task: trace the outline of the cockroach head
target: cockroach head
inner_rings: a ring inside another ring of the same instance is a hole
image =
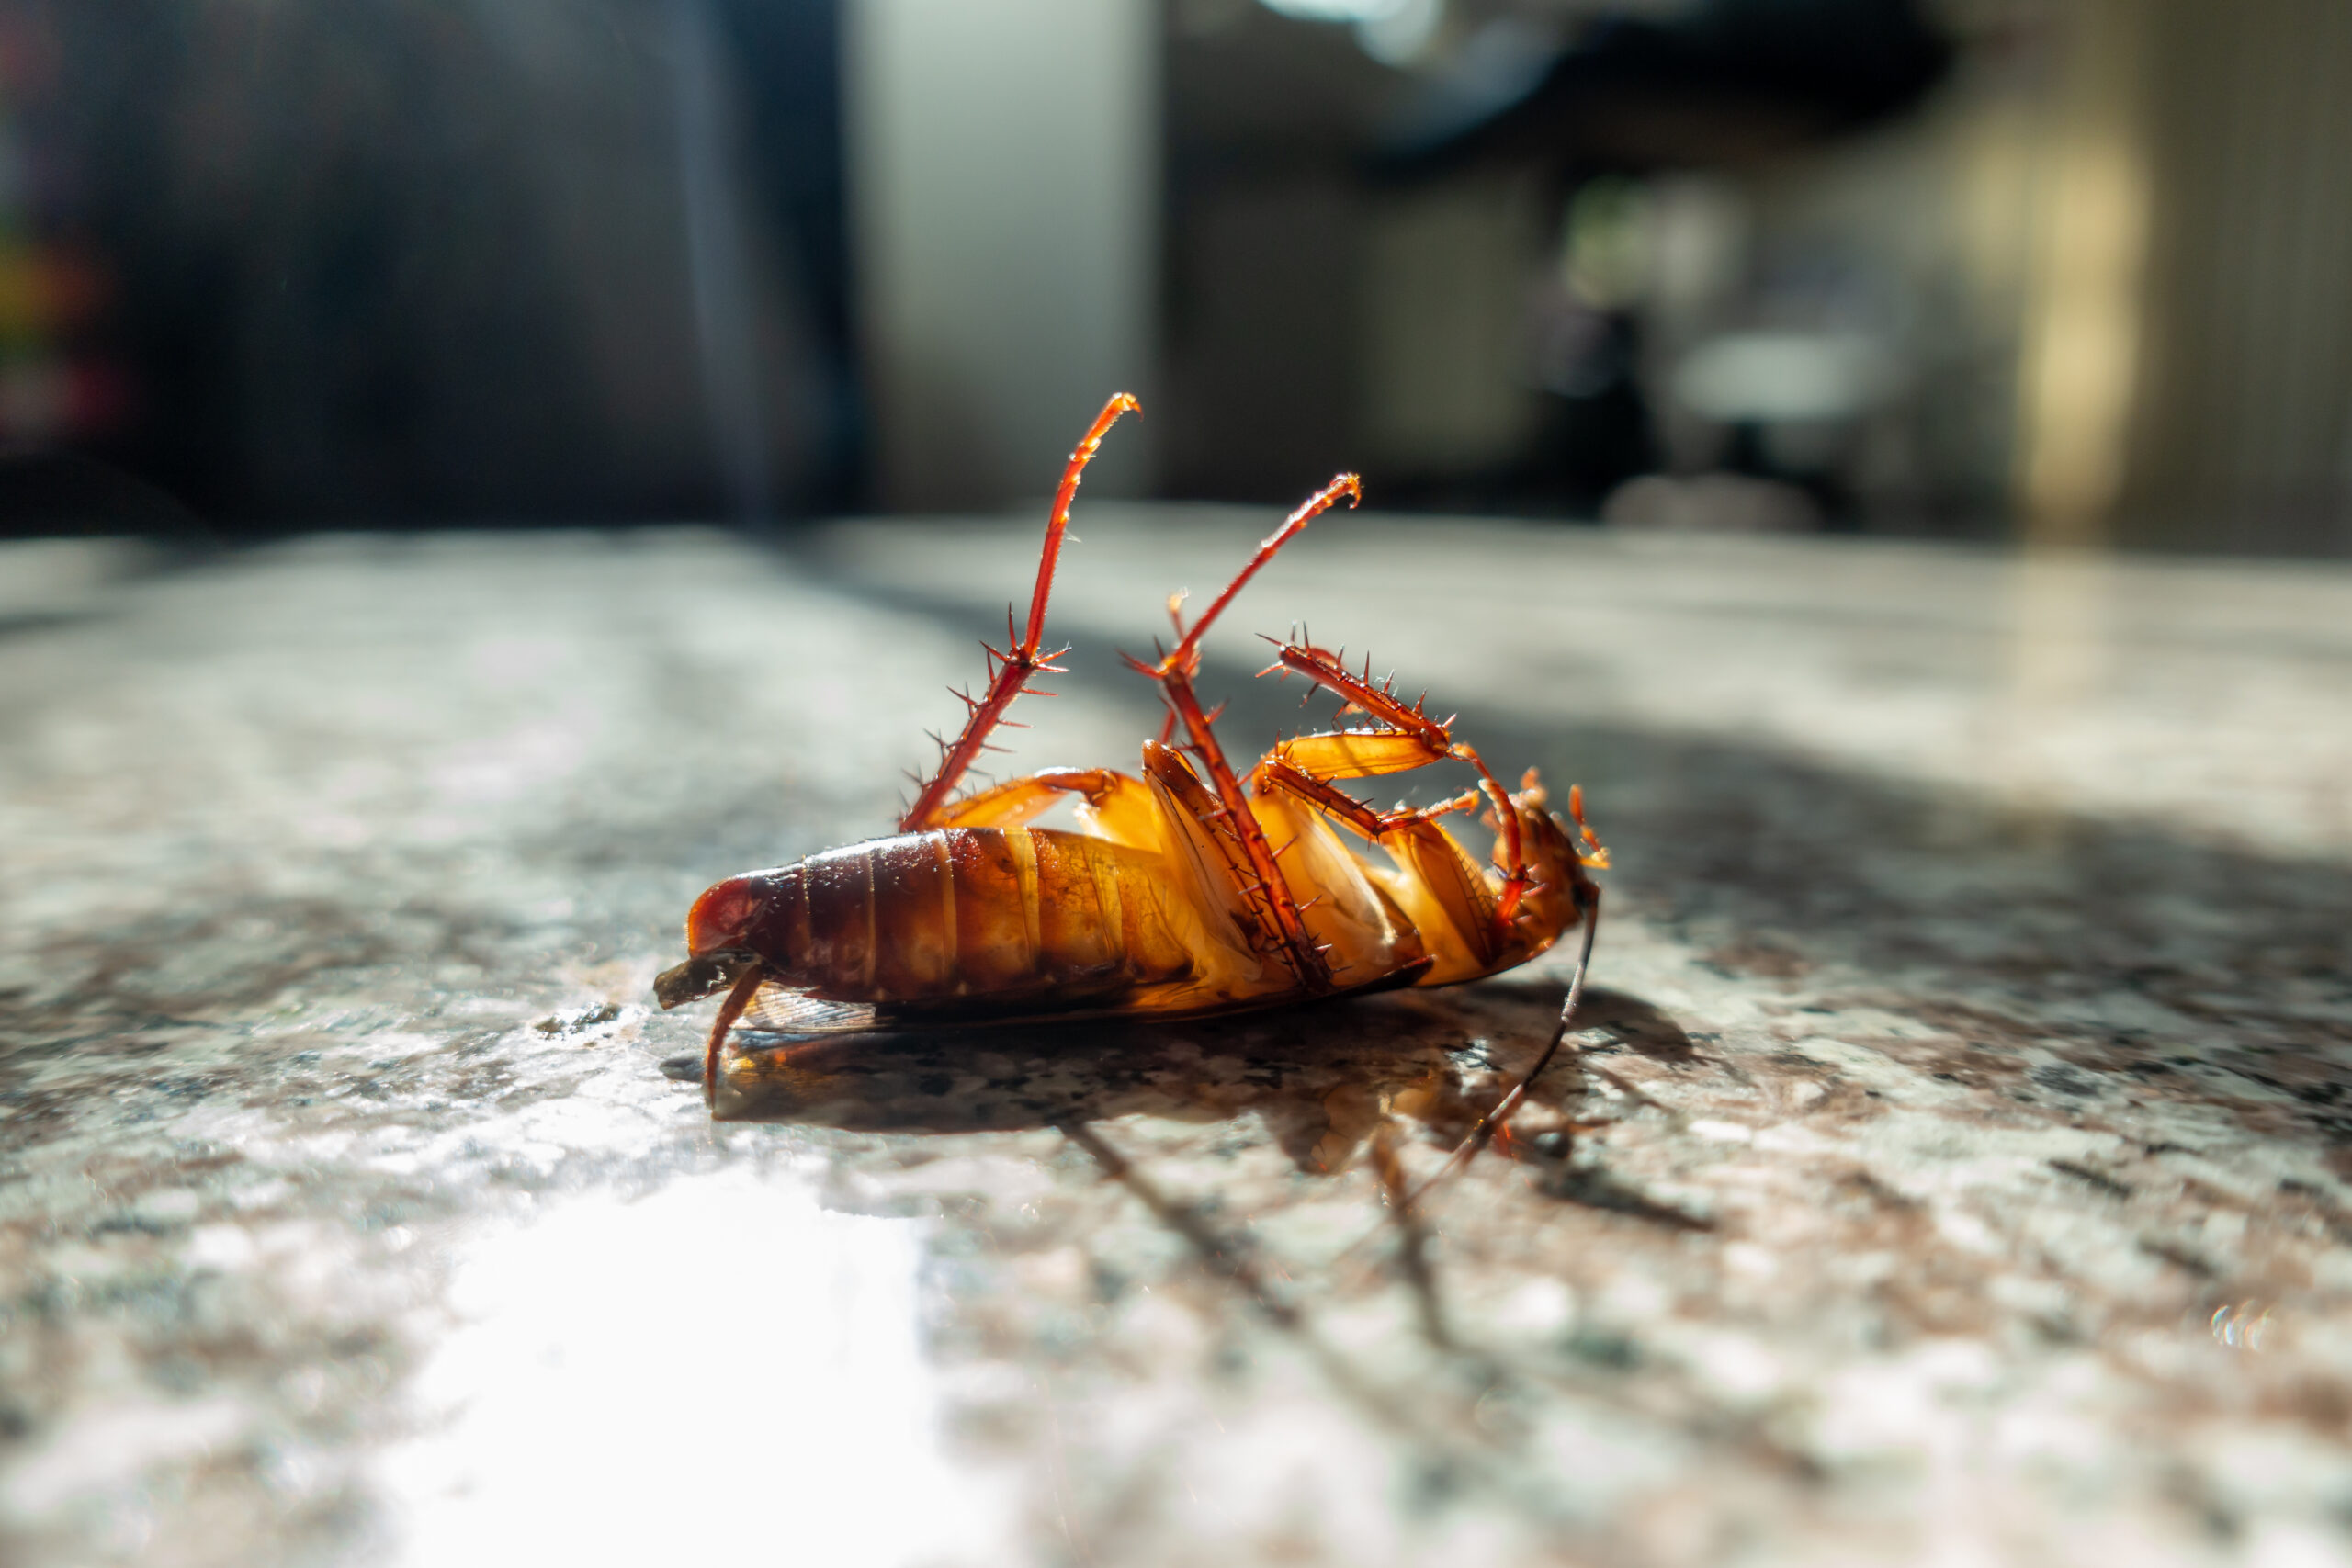
[[[763,920],[775,900],[774,874],[756,873],[729,878],[711,886],[695,902],[685,928],[690,958],[656,977],[655,995],[663,1009],[674,1008],[728,988],[759,958]]]
[[[754,934],[773,903],[775,874],[755,872],[730,877],[710,886],[695,901],[686,921],[686,937],[689,953],[698,957],[735,950],[752,951],[759,946]]]

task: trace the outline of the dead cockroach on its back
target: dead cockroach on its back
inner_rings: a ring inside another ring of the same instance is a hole
[[[1554,813],[1532,769],[1511,793],[1449,726],[1306,641],[1282,641],[1270,671],[1295,671],[1338,694],[1369,727],[1281,739],[1243,776],[1232,767],[1193,689],[1203,635],[1266,561],[1340,498],[1359,499],[1357,477],[1343,474],[1292,513],[1162,658],[1127,662],[1158,683],[1170,710],[1160,739],[1143,744],[1141,778],[1106,769],[1054,768],[951,799],[1011,705],[1059,654],[1041,643],[1046,609],[1079,478],[1114,420],[1138,405],[1125,393],[1109,401],[1069,458],[1052,506],[1027,618],[1005,651],[989,649],[992,678],[891,836],[725,879],[703,893],[687,918],[688,959],[655,983],[663,1008],[725,991],[706,1050],[705,1088],[715,1105],[726,1039],[738,1022],[788,1034],[942,1028],[1091,1016],[1190,1019],[1394,987],[1456,984],[1509,970],[1539,955],[1581,921],[1585,940],[1557,1032],[1534,1067],[1456,1151],[1464,1159],[1510,1115],[1566,1034],[1589,959],[1600,891],[1586,871],[1607,863],[1570,791],[1571,825]],[[1380,812],[1336,785],[1450,760],[1474,767],[1478,786],[1433,807]],[[1486,802],[1498,834],[1490,867],[1468,856],[1439,819]],[[1077,798],[1075,831],[1025,826],[1064,795]],[[1393,864],[1368,862],[1337,829],[1381,846]]]

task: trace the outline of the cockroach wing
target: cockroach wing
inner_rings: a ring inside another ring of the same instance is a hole
[[[826,1000],[801,990],[771,982],[759,987],[737,1026],[747,1031],[793,1036],[808,1036],[870,1032],[886,1026],[879,1021],[876,1009],[871,1004]]]

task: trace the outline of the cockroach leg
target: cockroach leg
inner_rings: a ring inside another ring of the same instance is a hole
[[[1570,815],[1577,827],[1578,837],[1578,858],[1584,867],[1594,869],[1608,869],[1611,864],[1611,853],[1590,828],[1586,818],[1580,784],[1571,784],[1569,795]],[[1522,781],[1522,788],[1532,787],[1536,779],[1535,770],[1529,769]]]
[[[1042,814],[1066,795],[1077,795],[1093,804],[1113,791],[1122,776],[1110,769],[1047,769],[982,790],[944,806],[932,817],[931,827],[942,829],[962,827],[1008,828],[1020,826]]]
[[[1226,910],[1243,930],[1251,950],[1286,963],[1281,931],[1273,914],[1283,897],[1268,887],[1249,857],[1247,842],[1227,827],[1228,812],[1178,749],[1150,741],[1143,748],[1144,773],[1165,795],[1172,809],[1162,813],[1160,820],[1171,844],[1179,837],[1191,840],[1199,851],[1203,866],[1221,866],[1227,885],[1240,902]]]
[[[1504,878],[1495,919],[1498,934],[1507,930],[1529,885],[1521,825],[1506,791],[1474,748],[1453,740],[1449,724],[1428,716],[1420,700],[1407,705],[1388,686],[1350,671],[1332,654],[1307,644],[1290,642],[1279,644],[1278,666],[1301,674],[1343,698],[1347,706],[1363,712],[1384,728],[1374,733],[1380,738],[1416,743],[1427,751],[1426,760],[1452,759],[1468,763],[1477,773],[1482,787],[1495,807],[1503,842]],[[1366,767],[1363,772],[1398,771],[1422,763],[1400,759],[1392,767]],[[1310,766],[1307,771],[1325,777],[1349,775]]]
[[[1191,750],[1200,758],[1217,802],[1216,820],[1230,830],[1239,848],[1247,875],[1246,886],[1273,946],[1301,987],[1311,994],[1332,988],[1331,973],[1278,868],[1275,855],[1191,687],[1188,673],[1181,669],[1147,670],[1159,680],[1166,699],[1191,739]]]
[[[1273,533],[1261,541],[1258,548],[1189,631],[1185,632],[1168,660],[1192,667],[1196,663],[1198,640],[1254,575],[1316,517],[1330,508],[1344,493],[1351,508],[1360,504],[1362,493],[1360,477],[1344,472],[1295,510]]]
[[[1599,887],[1589,881],[1578,881],[1576,897],[1586,927],[1568,989],[1550,1039],[1537,1059],[1489,1112],[1480,1118],[1436,1172],[1408,1191],[1402,1187],[1401,1169],[1385,1165],[1376,1147],[1373,1160],[1392,1214],[1409,1218],[1419,1226],[1422,1202],[1435,1188],[1459,1174],[1506,1125],[1572,1031],[1593,949],[1599,909]],[[1377,1230],[1366,1232],[1335,1256],[1327,1266],[1335,1271],[1353,1258],[1381,1233]],[[1402,1230],[1407,1247],[1414,1246],[1417,1230],[1408,1227]]]
[[[1220,819],[1238,840],[1250,874],[1251,900],[1260,908],[1268,938],[1306,993],[1329,991],[1334,985],[1329,965],[1309,932],[1278,868],[1275,856],[1218,741],[1191,684],[1199,667],[1199,640],[1248,582],[1290,540],[1344,495],[1353,506],[1362,498],[1358,476],[1343,473],[1294,511],[1278,529],[1262,540],[1255,552],[1170,651],[1156,665],[1129,658],[1130,666],[1159,682],[1170,709],[1172,725],[1183,728],[1193,753],[1200,759],[1218,803]],[[1171,617],[1179,607],[1170,602]]]
[[[1026,621],[1003,652],[989,648],[993,669],[986,695],[978,699],[965,697],[969,712],[957,739],[944,749],[940,765],[902,817],[898,830],[910,833],[931,827],[959,783],[987,746],[989,737],[1035,674],[1055,671],[1050,660],[1059,653],[1042,652],[1043,625],[1058,558],[1067,531],[1069,510],[1083,472],[1118,416],[1140,409],[1132,394],[1117,393],[1108,401],[1070,456],[1054,498]]]
[[[1336,788],[1322,778],[1295,765],[1280,748],[1261,761],[1252,774],[1252,784],[1279,789],[1293,795],[1349,827],[1367,840],[1376,841],[1386,836],[1475,806],[1484,797],[1476,790],[1429,807],[1382,812]]]
[[[1080,818],[1089,831],[1118,844],[1157,852],[1162,847],[1165,829],[1149,786],[1135,777],[1108,769],[1055,768],[1005,783],[948,804],[933,821],[936,829],[981,828],[1002,829],[1020,827],[1048,809],[1060,799],[1075,795],[1080,802]]]
[[[722,1049],[728,1035],[747,1007],[764,978],[763,967],[755,963],[746,966],[737,977],[716,1014],[707,1046],[704,1068],[704,1079],[707,1105],[715,1109]]]

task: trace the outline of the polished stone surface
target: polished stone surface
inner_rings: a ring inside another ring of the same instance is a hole
[[[1502,767],[1582,781],[1616,858],[1585,1024],[1498,1155],[1431,1200],[1419,1246],[1384,1216],[1374,1150],[1424,1170],[1543,1040],[1566,977],[1557,957],[1486,985],[1152,1030],[1080,1026],[842,1046],[749,1063],[714,1124],[686,1064],[709,1005],[663,1016],[647,994],[693,895],[717,875],[882,832],[1007,600],[1025,595],[1035,523],[843,527],[770,549],[705,531],[304,541],[188,562],[80,545],[0,548],[0,1547],[10,1563],[918,1562],[2321,1563],[2352,1562],[2352,583],[2340,567],[2041,562],[1912,546],[1668,538],[1348,515],[1321,522],[1240,600],[1204,671],[1236,752],[1312,718],[1256,670],[1263,630],[1370,648]],[[1113,649],[1148,646],[1171,589],[1213,592],[1272,513],[1083,506],[1050,629],[1078,646],[1057,701],[1023,704],[1021,762],[1128,764],[1157,716]]]

